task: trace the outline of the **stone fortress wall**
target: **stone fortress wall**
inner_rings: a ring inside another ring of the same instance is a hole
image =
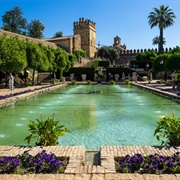
[[[57,38],[47,38],[43,40],[54,43],[58,46],[65,50],[69,53],[75,54],[74,53],[74,51],[77,50],[81,49],[81,37],[78,33],[78,35],[70,36],[65,36]]]
[[[148,52],[146,51],[154,50],[157,54],[158,52],[158,50],[156,49],[135,49],[133,50],[120,50],[118,51],[119,55],[119,57],[120,58],[116,59],[116,64],[126,64],[131,62],[132,61],[136,61],[136,55],[139,53]],[[172,48],[165,48],[164,51],[164,53],[166,53],[172,50]]]
[[[119,51],[120,56],[121,55],[123,54],[126,55],[124,54],[131,55],[132,55],[145,52],[152,50],[154,50],[157,54],[158,52],[158,50],[156,49],[136,49],[138,50],[135,49],[133,50],[125,50]],[[164,51],[164,53],[166,53],[172,50],[172,48],[165,48]]]
[[[22,40],[24,40],[29,39],[27,40],[32,41],[38,44],[39,43],[41,43],[46,46],[49,46],[56,49],[57,47],[58,46],[54,43],[49,42],[42,39],[33,38],[18,34],[14,33],[8,31],[0,30],[0,37],[4,35],[5,33],[7,36],[8,37],[13,37],[17,36]]]

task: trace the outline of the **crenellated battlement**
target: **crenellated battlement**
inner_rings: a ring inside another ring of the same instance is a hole
[[[95,29],[96,27],[96,23],[88,19],[84,20],[84,18],[79,18],[79,22],[77,21],[74,22],[74,29],[76,26],[76,29],[79,25],[81,27],[84,26],[89,26],[89,25],[94,27]]]
[[[148,52],[146,51],[154,50],[157,54],[158,52],[157,48],[155,49],[139,49],[135,50],[137,49],[131,50],[122,50],[118,51],[120,55],[135,55],[139,53]],[[172,48],[165,48],[163,52],[166,53],[172,50]]]

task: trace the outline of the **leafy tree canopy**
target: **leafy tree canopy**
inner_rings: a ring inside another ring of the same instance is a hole
[[[20,8],[18,7],[14,7],[13,9],[6,12],[5,13],[2,17],[3,25],[2,29],[8,31],[19,34],[21,34],[25,35],[26,33],[27,24],[27,20],[26,19],[22,17],[22,13],[23,14]]]
[[[37,46],[39,45],[31,41],[27,41],[26,46],[26,53],[28,65],[27,67],[32,69],[37,70],[43,65],[42,56],[41,50],[39,46]]]
[[[74,53],[78,60],[79,56],[86,57],[86,52],[84,50],[80,49],[81,50],[75,50],[75,52]]]
[[[165,63],[165,68],[168,72],[169,71],[173,72],[175,70],[179,71],[180,69],[180,53],[173,53],[175,54],[170,54],[168,57],[167,61]]]
[[[54,38],[62,37],[63,36],[63,32],[61,31],[57,32],[56,32],[53,37]]]
[[[136,61],[142,63],[146,63],[153,62],[154,58],[156,58],[157,55],[154,50],[150,50],[146,52],[138,53],[136,56]]]
[[[5,35],[1,37],[0,38],[0,71],[5,72],[18,72],[22,70],[27,66],[26,55],[25,47],[21,40],[19,40],[18,36],[14,37],[6,37],[6,35]]]
[[[46,49],[46,55],[48,60],[49,66],[49,71],[52,71],[52,73],[54,68],[52,67],[55,65],[53,65],[55,62],[55,56],[54,51],[56,51],[52,48],[48,46]]]
[[[32,20],[28,25],[28,29],[27,27],[28,31],[28,36],[30,37],[37,38],[41,39],[43,36],[43,32],[45,28],[45,26],[38,20]]]
[[[111,61],[115,59],[119,56],[118,51],[112,47],[109,47],[108,52],[109,50],[109,60]]]
[[[42,43],[37,44],[39,45],[42,56],[41,57],[42,59],[41,60],[43,63],[42,64],[38,69],[38,71],[48,71],[49,69],[49,60],[47,54],[48,47],[43,45]]]
[[[158,51],[159,49],[160,41],[160,37],[159,36],[155,36],[157,37],[153,38],[152,43],[154,45],[158,45]],[[166,41],[164,37],[163,38],[163,45],[167,44],[166,43]]]
[[[63,71],[68,71],[71,66],[71,60],[70,62],[69,57],[67,53],[62,49],[58,47],[55,51],[55,60],[56,66],[54,67],[60,70],[60,78],[62,77]]]
[[[177,46],[174,48],[170,51],[169,50],[169,54],[171,54],[180,53],[180,47],[178,46]]]
[[[115,49],[112,47],[105,46],[101,47],[98,51],[98,55],[99,57],[109,59],[111,61],[117,58],[118,58],[119,55],[116,49]]]
[[[168,54],[161,54],[159,55],[154,59],[153,64],[153,71],[157,72],[161,72],[165,70],[165,64],[169,56]]]

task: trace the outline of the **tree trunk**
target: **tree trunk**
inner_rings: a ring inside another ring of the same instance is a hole
[[[62,77],[63,73],[63,69],[59,69],[60,71],[60,80]]]
[[[32,85],[34,85],[34,81],[35,71],[33,68],[32,80]]]
[[[164,51],[163,46],[163,30],[164,29],[160,28],[160,36],[159,49],[159,54],[163,54]]]
[[[24,74],[25,86],[27,86],[27,75],[28,77],[27,72],[25,67],[24,72]]]
[[[167,71],[165,71],[165,81],[167,81]]]

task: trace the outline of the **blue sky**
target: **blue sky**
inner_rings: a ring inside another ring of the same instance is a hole
[[[73,35],[73,21],[79,21],[79,18],[84,17],[84,19],[90,19],[96,23],[96,43],[100,42],[100,44],[109,46],[113,44],[114,37],[118,35],[121,39],[121,45],[125,44],[129,50],[134,49],[157,48],[156,46],[152,45],[152,40],[155,36],[159,35],[159,30],[157,27],[150,29],[147,18],[149,14],[153,9],[155,7],[159,8],[160,5],[170,6],[173,11],[176,15],[175,24],[171,26],[164,30],[164,35],[166,42],[165,48],[180,46],[180,0],[0,0],[0,27],[2,27],[2,17],[5,13],[7,11],[14,8],[16,6],[20,7],[23,13],[23,17],[29,22],[36,19],[46,26],[45,30],[43,34],[45,38],[49,38],[53,36],[56,32],[61,31],[63,32],[63,36]]]

